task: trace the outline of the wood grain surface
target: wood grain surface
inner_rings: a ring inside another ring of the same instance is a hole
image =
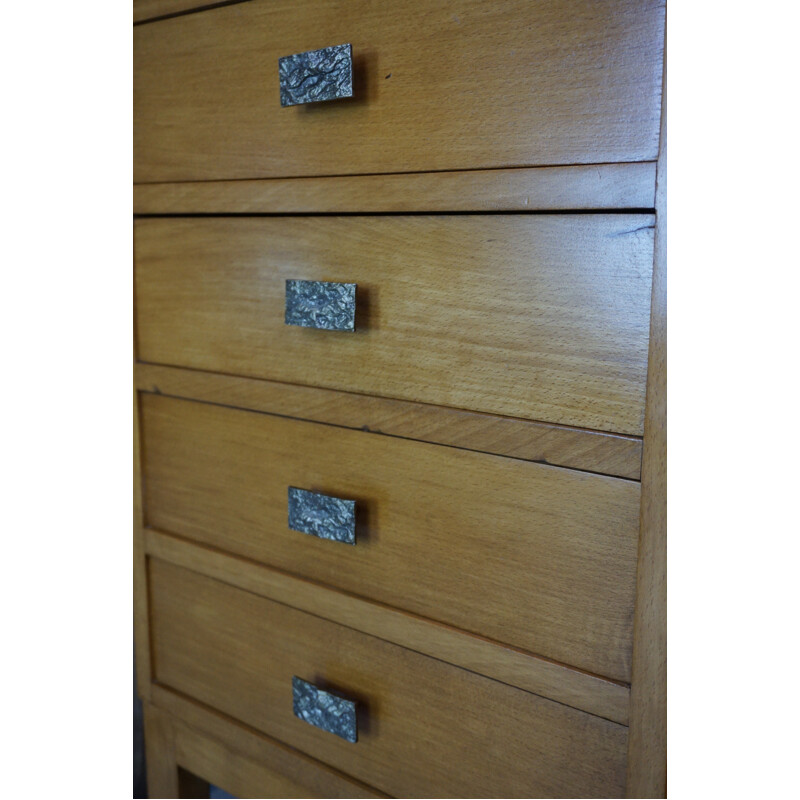
[[[136,387],[141,391],[208,402],[341,426],[381,435],[396,436],[637,480],[640,478],[642,445],[641,438],[535,422],[444,407],[326,389],[143,363],[138,363],[135,372]]]
[[[134,214],[250,213],[348,213],[413,212],[647,209],[654,207],[655,164],[651,162],[426,173],[253,180],[179,182],[134,185]]]
[[[645,214],[593,215],[536,215],[138,219],[135,226],[138,357],[144,361],[344,390],[626,434],[642,435],[653,249],[653,217]],[[357,283],[356,332],[352,335],[284,325],[285,285],[287,278]]]
[[[143,395],[146,511],[148,524],[276,567],[620,681],[629,681],[631,636],[640,489],[638,483],[466,451],[153,395]],[[289,485],[357,501],[356,546],[323,540],[287,528],[287,492]]]
[[[178,783],[178,770],[174,752],[174,730],[170,716],[145,702],[143,706],[148,794],[152,798],[179,798]]]
[[[134,622],[151,797],[208,797],[207,779],[240,797],[522,797],[666,797],[666,99],[661,97],[665,0],[445,0],[374,3],[369,0],[134,0],[134,214],[137,359],[135,370]],[[355,98],[283,110],[278,102],[278,57],[342,42],[354,44]],[[350,336],[283,326],[283,283],[287,277],[359,283],[358,333]],[[287,530],[286,490],[289,484],[357,499],[358,543],[354,549]],[[292,674],[354,697],[359,703],[359,744],[351,745],[298,721],[291,713]]]
[[[202,735],[187,725],[177,722],[176,727],[176,757],[179,763],[187,769],[202,775],[212,784],[239,798],[293,798],[378,797],[383,795],[362,788],[356,781],[330,780],[331,771],[306,760],[301,774],[285,775],[289,770],[283,759],[277,769],[244,757],[238,749],[234,749],[217,740]],[[342,783],[347,791],[342,791]]]
[[[145,531],[146,551],[151,555],[265,597],[455,665],[598,716],[627,725],[630,699],[629,687],[498,643],[422,617],[315,583],[154,529]]]
[[[209,787],[207,782],[180,767],[177,760],[176,743],[176,727],[174,718],[153,705],[146,702],[143,708],[145,737],[148,798],[201,798],[209,796]]]
[[[146,569],[146,558],[143,529],[144,521],[143,495],[141,482],[142,470],[140,421],[138,398],[138,392],[134,391],[133,401],[134,407],[133,451],[134,455],[133,474],[133,569],[134,591],[134,640],[136,651],[136,686],[139,697],[144,701],[150,700],[151,664],[148,625],[148,599]]]
[[[134,177],[135,183],[430,171],[656,160],[657,151],[664,13],[664,0],[542,0],[533,4],[525,0],[439,0],[420,5],[418,0],[317,2],[313,0],[257,0],[134,27]],[[347,42],[353,46],[355,97],[349,100],[282,108],[279,101],[278,59],[283,56]]]
[[[232,4],[238,2],[245,2],[249,0],[133,0],[133,22],[138,23],[167,16]]]
[[[256,762],[248,760],[235,751],[216,741],[202,736],[186,726],[181,726],[180,733],[176,738],[176,752],[180,763],[190,765],[187,769],[195,769],[208,777],[209,782],[238,798],[254,797],[263,798],[315,798],[328,797],[328,793],[320,794]]]
[[[624,786],[627,728],[529,694],[162,562],[150,560],[156,678],[160,683],[183,692],[396,797],[572,797],[621,796]],[[291,679],[294,675],[357,699],[359,706],[359,741],[353,745],[292,716]]]
[[[642,482],[641,524],[637,576],[633,677],[631,700],[631,736],[629,744],[629,772],[627,796],[633,798],[663,798],[667,796],[667,201],[667,141],[665,96],[662,123],[662,134],[658,168],[657,215],[655,258]]]
[[[238,797],[264,797],[274,775],[284,780],[281,786],[305,787],[307,797],[360,798],[386,797],[386,795],[323,764],[274,739],[219,712],[165,687],[153,684],[154,704],[169,715],[173,723],[175,756],[187,768],[208,776],[211,782],[223,789],[238,789]],[[195,739],[200,735],[208,741],[199,746]],[[254,765],[270,775],[252,771]],[[198,756],[207,759],[203,765],[196,762]],[[224,763],[219,763],[220,756],[224,758]]]

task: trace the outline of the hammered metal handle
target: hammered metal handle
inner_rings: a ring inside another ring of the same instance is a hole
[[[317,50],[300,53],[285,57],[279,59],[280,102],[283,107],[294,105],[353,97],[353,79],[352,48],[351,44],[343,44]]]
[[[357,730],[356,703],[321,689],[293,675],[292,680],[293,712],[296,717],[316,727],[340,737],[351,743],[357,743]]]
[[[321,538],[355,545],[355,501],[343,499],[293,487],[288,487],[288,524],[290,529]]]
[[[285,324],[327,330],[354,332],[355,328],[356,296],[356,284],[300,280],[287,280],[285,290]]]

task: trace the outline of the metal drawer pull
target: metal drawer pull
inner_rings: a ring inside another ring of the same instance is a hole
[[[296,717],[316,727],[340,737],[351,743],[357,743],[356,703],[320,689],[309,683],[293,675],[292,680],[293,712]]]
[[[350,43],[296,54],[279,59],[280,102],[283,107],[288,106],[353,97],[353,85],[352,48]]]
[[[290,529],[321,538],[356,545],[355,530],[355,501],[342,499],[293,487],[288,487],[288,524]]]
[[[285,324],[320,329],[352,332],[355,330],[356,284],[298,280],[287,280],[285,290]]]

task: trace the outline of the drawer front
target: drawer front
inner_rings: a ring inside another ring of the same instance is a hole
[[[623,797],[627,736],[626,728],[262,598],[158,560],[150,560],[153,659],[156,680],[229,715],[395,797]],[[354,744],[302,721],[293,714],[292,678],[297,677],[357,702],[358,741]]]
[[[420,171],[652,160],[657,156],[665,4],[660,0],[542,0],[534,3],[527,0],[400,0],[381,4],[368,0],[258,0],[134,28],[134,181],[147,182]],[[352,44],[353,98],[282,108],[277,64],[281,57],[343,44]]]
[[[166,397],[142,395],[147,520],[150,525],[430,618],[617,680],[629,681],[640,487],[638,483],[505,458]],[[355,545],[289,529],[288,487],[294,487],[356,502]]]
[[[653,249],[652,216],[651,215],[546,215],[141,219],[135,226],[138,357],[146,361],[331,388],[636,435],[642,434]],[[354,333],[286,325],[286,280],[356,284]]]

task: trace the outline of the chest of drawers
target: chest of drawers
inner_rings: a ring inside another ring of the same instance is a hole
[[[207,796],[207,782],[250,797],[657,797],[665,794],[665,115],[662,111],[664,5],[646,0],[450,2],[241,2],[205,9],[200,2],[134,2],[134,254],[136,341],[135,627],[151,796]]]

